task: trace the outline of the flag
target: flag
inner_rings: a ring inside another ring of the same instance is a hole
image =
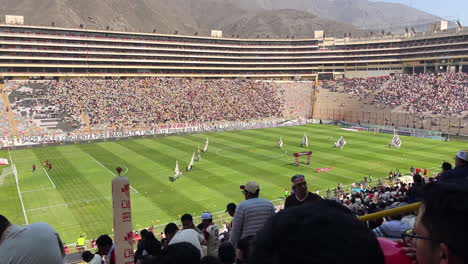
[[[198,145],[197,156],[197,162],[200,162],[202,158],[201,157],[201,153],[200,148]]]
[[[191,159],[189,164],[187,168],[186,167],[186,171],[188,171],[192,169],[194,161],[195,153],[196,152],[194,152]]]
[[[175,174],[176,178],[177,176],[181,176],[182,174],[179,168],[178,160],[177,162],[176,160]]]
[[[203,147],[203,152],[207,152],[208,148],[208,143],[209,145],[208,137],[205,142],[204,149]]]
[[[307,147],[309,146],[308,142],[308,138],[306,133],[305,132],[303,137],[301,146],[303,147]]]
[[[391,147],[400,148],[401,146],[401,142],[402,144],[401,140],[398,135],[394,135],[394,136],[390,144]]]
[[[281,148],[283,147],[283,141],[281,136],[280,139],[278,143],[278,147]]]
[[[325,168],[318,168],[317,167],[316,172],[327,172],[332,170],[332,167],[327,167]]]
[[[341,136],[337,142],[335,142],[335,147],[340,148],[338,149],[342,149],[346,144],[346,143],[345,139]]]
[[[0,158],[0,165],[8,165],[9,164],[8,159],[2,158]]]

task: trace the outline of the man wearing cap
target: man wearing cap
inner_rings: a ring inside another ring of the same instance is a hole
[[[446,172],[441,175],[439,180],[443,182],[465,181],[468,181],[468,151],[466,150],[461,150],[456,154],[455,159],[455,168]]]
[[[261,229],[266,221],[275,214],[275,209],[272,203],[265,199],[259,197],[260,188],[256,182],[250,181],[245,185],[240,186],[246,200],[240,203],[237,207],[235,211],[230,239],[231,244],[236,248],[239,240],[248,236],[255,235],[257,231]]]
[[[295,175],[291,178],[292,186],[294,193],[287,197],[285,202],[284,209],[288,208],[301,205],[305,203],[317,201],[322,200],[322,199],[319,195],[309,192],[307,186],[304,175],[296,174],[298,175]]]
[[[212,256],[217,257],[218,255],[219,240],[218,239],[219,235],[219,231],[218,227],[212,220],[212,215],[208,212],[206,212],[201,215],[202,225],[203,227],[202,232],[204,237],[207,242],[207,256]]]

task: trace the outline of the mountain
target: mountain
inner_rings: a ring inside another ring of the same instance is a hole
[[[365,0],[267,0],[230,0],[230,4],[235,2],[242,8],[258,10],[280,10],[286,8],[306,11],[321,17],[346,23],[350,23],[358,27],[369,29],[374,29],[387,28],[391,25],[395,25],[408,26],[436,21],[438,17],[405,5],[396,3],[380,2],[376,2]]]
[[[50,26],[53,21],[56,26],[65,27],[77,27],[82,23],[85,28],[102,29],[108,27],[113,30],[149,32],[155,30],[159,33],[174,33],[191,35],[197,33],[206,36],[210,34],[210,30],[215,29],[224,30],[224,36],[236,36],[254,38],[258,35],[264,39],[267,35],[272,38],[291,36],[298,38],[309,38],[313,36],[313,31],[319,29],[325,30],[326,35],[341,36],[345,33],[351,33],[355,36],[368,34],[360,28],[378,28],[382,24],[392,24],[396,21],[403,21],[414,20],[420,21],[437,18],[431,15],[403,5],[387,3],[370,2],[364,0],[211,0],[90,0],[3,0],[0,6],[0,22],[6,14],[25,16],[25,24]]]

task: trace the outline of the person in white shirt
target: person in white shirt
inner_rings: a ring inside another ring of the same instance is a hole
[[[48,223],[35,223],[21,227],[10,223],[7,218],[0,214],[0,263],[5,264],[37,264],[47,263],[50,264],[63,264],[63,259],[65,255],[63,244],[59,236],[53,228]]]
[[[84,261],[90,264],[102,264],[102,259],[100,255],[98,254],[93,254],[89,251],[85,251],[82,253],[82,257],[83,261]]]
[[[166,226],[164,231],[169,242],[168,245],[175,244],[181,242],[186,242],[190,243],[196,247],[200,252],[202,258],[204,255],[201,245],[206,245],[206,242],[203,236],[194,229],[183,222],[183,229],[179,230],[176,224],[171,223]]]
[[[207,242],[207,256],[212,256],[217,257],[218,255],[219,239],[218,241],[219,231],[218,227],[212,220],[212,215],[208,212],[206,212],[201,215],[201,217],[203,228],[203,233],[204,237]]]

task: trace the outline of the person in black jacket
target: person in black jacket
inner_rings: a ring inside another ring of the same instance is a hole
[[[456,154],[455,159],[455,168],[446,172],[442,174],[441,175],[439,180],[443,182],[464,181],[468,181],[468,150],[461,150]]]

